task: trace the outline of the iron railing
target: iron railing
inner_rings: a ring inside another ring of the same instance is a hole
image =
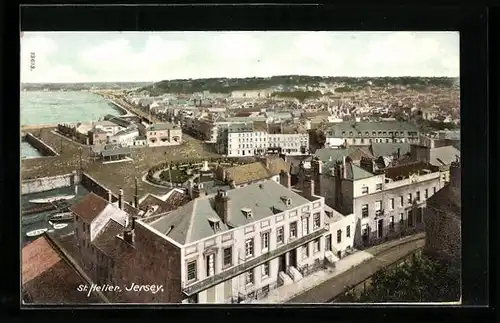
[[[189,296],[202,291],[239,275],[264,263],[315,239],[321,236],[328,231],[325,227],[295,240],[287,244],[260,256],[256,257],[213,276],[210,277],[195,283],[183,289],[184,294]]]

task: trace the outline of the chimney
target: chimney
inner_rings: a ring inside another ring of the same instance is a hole
[[[310,197],[314,196],[315,192],[315,187],[314,180],[310,177],[312,176],[309,176],[305,179],[303,191],[303,195],[306,197]]]
[[[108,188],[107,192],[108,198],[108,202],[111,203],[112,203],[112,194],[110,190]]]
[[[123,189],[120,188],[119,193],[118,201],[118,205],[119,209],[123,210]]]
[[[227,224],[229,220],[230,214],[231,201],[229,197],[227,196],[227,192],[223,190],[219,190],[215,198],[215,210],[216,212],[225,224]]]
[[[280,173],[280,184],[284,186],[288,189],[291,189],[291,177],[290,173],[283,170]]]
[[[192,191],[193,193],[193,199],[203,196],[207,195],[206,194],[202,183],[198,183],[193,189]]]
[[[132,245],[134,244],[134,234],[132,230],[128,229],[124,231],[123,236],[124,241]]]

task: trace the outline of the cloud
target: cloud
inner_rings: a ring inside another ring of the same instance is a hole
[[[119,32],[115,33],[25,33],[21,47],[21,73],[23,82],[145,81],[157,81],[165,79],[185,78],[270,76],[274,75],[299,74],[326,76],[458,76],[459,66],[459,52],[458,33],[370,32],[196,32],[128,33]],[[36,52],[36,69],[30,72],[30,52]]]

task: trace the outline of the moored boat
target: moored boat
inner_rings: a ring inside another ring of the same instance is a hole
[[[62,229],[68,226],[68,223],[53,223],[53,228],[56,230]]]
[[[69,222],[73,221],[73,216],[72,212],[64,212],[60,213],[57,213],[53,215],[50,216],[49,219],[50,222]]]
[[[30,203],[37,204],[46,204],[55,202],[57,201],[74,199],[75,195],[60,195],[62,196],[57,196],[53,197],[36,199],[29,200]]]
[[[28,237],[35,237],[41,235],[47,231],[48,229],[46,228],[42,228],[44,229],[38,229],[27,232],[26,235]]]

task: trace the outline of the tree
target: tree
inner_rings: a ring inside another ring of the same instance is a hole
[[[400,264],[395,267],[377,272],[372,278],[372,288],[363,293],[357,298],[357,302],[434,302],[457,301],[460,297],[460,274],[459,269],[455,266],[433,260],[425,256],[413,255],[410,259],[405,262]]]

